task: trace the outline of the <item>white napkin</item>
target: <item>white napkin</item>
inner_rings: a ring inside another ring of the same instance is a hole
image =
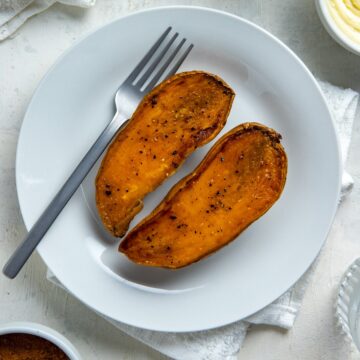
[[[4,40],[12,34],[29,18],[44,11],[56,2],[59,2],[63,4],[87,8],[93,6],[96,0],[0,0],[0,41]]]
[[[246,319],[217,329],[190,333],[167,333],[144,330],[130,326],[108,319],[115,326],[126,333],[162,353],[172,358],[182,360],[231,360],[236,358],[246,335],[247,329],[250,324],[266,324],[288,329],[292,327],[300,309],[303,297],[314,266],[289,290],[273,303]],[[349,89],[344,89],[319,81],[321,87],[326,98],[338,130],[344,163],[347,157],[351,136],[353,123],[355,116],[358,102],[359,94]],[[353,181],[350,175],[345,172],[343,176],[342,197],[351,190]],[[49,270],[46,277],[55,284],[62,286]]]

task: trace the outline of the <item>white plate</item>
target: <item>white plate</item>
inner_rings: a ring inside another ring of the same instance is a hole
[[[239,320],[261,309],[286,291],[306,270],[315,258],[324,242],[337,206],[341,171],[338,142],[327,106],[315,80],[299,59],[278,40],[258,27],[233,15],[208,9],[189,7],[168,7],[139,12],[120,19],[98,30],[77,44],[60,59],[41,83],[30,104],[23,123],[17,153],[17,185],[20,204],[26,227],[30,228],[50,199],[112,116],[114,92],[139,59],[169,24],[196,45],[182,70],[202,69],[218,74],[232,86],[237,95],[227,124],[222,134],[241,122],[256,121],[272,127],[282,134],[289,161],[288,178],[282,197],[270,211],[227,247],[194,265],[175,271],[137,266],[116,251],[117,246],[96,221],[93,196],[94,170],[49,231],[38,249],[44,261],[61,282],[78,298],[90,307],[112,319],[143,328],[165,331],[191,331],[213,328]],[[212,144],[198,150],[174,176],[146,199],[144,209],[131,224],[134,225],[158,203],[174,183],[194,168]]]

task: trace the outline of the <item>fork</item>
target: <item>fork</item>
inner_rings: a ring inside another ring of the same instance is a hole
[[[151,48],[118,89],[115,96],[116,113],[112,120],[103,131],[56,195],[31,229],[23,241],[18,247],[3,268],[3,274],[11,279],[15,278],[34,250],[82,182],[86,176],[118,131],[125,127],[141,99],[153,88],[164,75],[168,69],[165,79],[176,73],[178,69],[186,58],[193,47],[193,43],[180,53],[180,51],[187,39],[183,38],[174,49],[170,49],[179,34],[176,33],[167,39],[172,28],[168,27]]]

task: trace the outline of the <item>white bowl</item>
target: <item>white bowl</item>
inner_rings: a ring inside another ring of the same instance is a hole
[[[342,31],[338,26],[334,20],[328,9],[327,0],[315,0],[316,8],[321,21],[325,28],[332,38],[346,49],[355,54],[360,56],[360,45],[353,41],[344,33]]]
[[[43,325],[35,323],[29,322],[10,322],[12,323],[0,324],[0,336],[3,335],[15,333],[22,333],[34,335],[45,339],[56,345],[59,348],[68,356],[70,360],[81,360],[81,356],[70,342],[62,335],[56,331]]]

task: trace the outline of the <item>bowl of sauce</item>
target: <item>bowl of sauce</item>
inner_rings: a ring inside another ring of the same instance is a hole
[[[71,343],[62,335],[56,331],[41,324],[26,322],[14,322],[0,325],[0,360],[81,360],[80,355]]]
[[[360,0],[315,0],[315,2],[318,14],[325,28],[332,37],[341,45],[348,50],[360,56]]]

